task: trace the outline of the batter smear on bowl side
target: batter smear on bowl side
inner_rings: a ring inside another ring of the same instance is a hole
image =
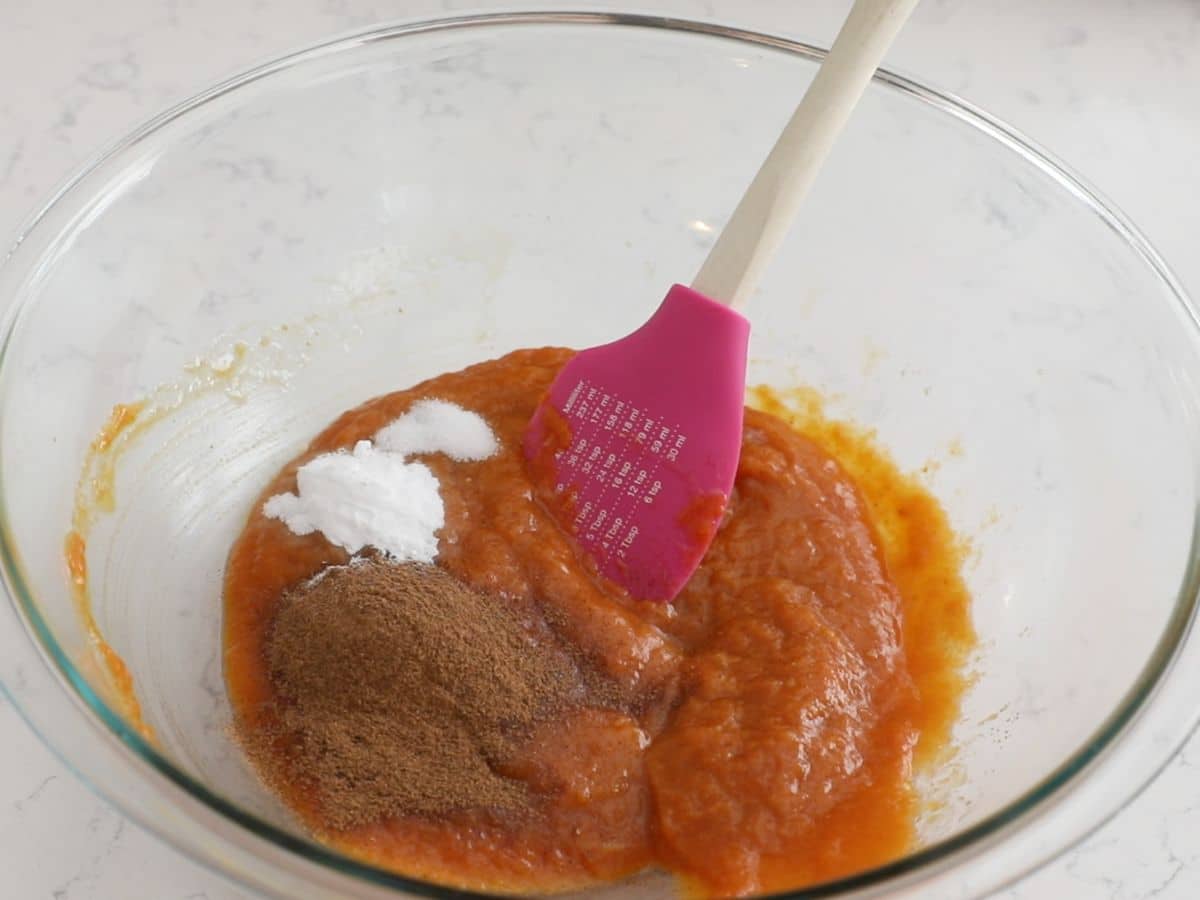
[[[703,562],[672,605],[636,601],[599,575],[547,506],[551,489],[527,466],[520,441],[531,414],[572,351],[541,349],[516,352],[365,403],[337,419],[267,486],[231,552],[225,584],[225,672],[239,735],[259,772],[320,839],[354,856],[406,875],[477,890],[554,891],[614,880],[651,867],[675,873],[687,891],[726,897],[795,888],[883,864],[911,849],[918,806],[911,774],[944,751],[964,684],[961,667],[973,641],[959,548],[937,503],[853,430],[812,417],[795,428],[771,394],[746,412],[741,459],[728,509]],[[320,496],[357,459],[400,472],[422,491],[432,482],[442,507],[425,504],[400,531],[412,538],[389,549],[360,544],[362,521],[322,526]],[[443,416],[473,413],[490,428],[494,441],[460,417],[450,446],[439,446],[430,410]]]

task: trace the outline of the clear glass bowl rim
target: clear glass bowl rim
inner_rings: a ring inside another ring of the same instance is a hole
[[[1122,700],[1085,743],[1038,784],[989,817],[959,833],[888,864],[848,877],[773,896],[781,898],[814,898],[882,888],[920,872],[940,871],[978,855],[1064,794],[1125,733],[1167,677],[1191,633],[1200,598],[1200,512],[1193,516],[1189,557],[1171,615],[1150,658]],[[329,39],[261,64],[229,78],[160,113],[97,154],[66,181],[23,223],[0,264],[0,274],[57,204],[96,171],[170,123],[231,92],[282,71],[354,48],[416,35],[481,27],[536,25],[615,26],[704,35],[780,51],[812,61],[823,60],[826,50],[800,41],[711,22],[629,13],[578,11],[515,11],[465,15],[385,25]],[[372,884],[427,897],[488,897],[497,895],[452,889],[388,872],[287,832],[242,810],[175,766],[97,695],[63,650],[39,610],[21,566],[0,472],[0,572],[16,617],[23,622],[34,644],[33,651],[52,671],[58,683],[83,712],[92,712],[125,749],[202,805],[276,847],[299,855],[305,860]],[[1073,172],[1017,130],[957,96],[927,86],[882,68],[874,81],[912,97],[989,136],[1053,180],[1098,217],[1139,256],[1181,308],[1195,342],[1200,343],[1200,318],[1179,281],[1140,231],[1111,203]],[[1092,825],[1007,878],[1014,880],[1096,829],[1128,804],[1172,757],[1200,719],[1199,709],[1177,734],[1141,783],[1128,786],[1126,795]],[[90,787],[133,818],[200,861],[221,870],[212,854],[200,852],[177,834],[165,832],[77,769],[66,750],[45,742]],[[0,348],[1,374],[23,309],[31,300],[17,296],[5,317]],[[36,732],[41,730],[7,684],[5,692]]]

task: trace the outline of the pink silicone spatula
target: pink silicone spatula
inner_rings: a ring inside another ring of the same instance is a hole
[[[767,263],[778,248],[805,195],[885,53],[919,0],[857,0],[815,79],[728,222],[690,288],[675,284],[649,322],[624,339],[579,353],[563,368],[530,422],[525,437],[525,454],[538,467],[550,467],[560,521],[595,560],[600,572],[640,599],[670,601],[694,572],[715,534],[733,485],[741,447],[749,323],[739,312],[754,290]]]

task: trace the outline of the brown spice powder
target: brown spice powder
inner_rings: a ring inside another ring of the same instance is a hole
[[[331,569],[283,596],[267,645],[269,673],[281,699],[278,713],[294,771],[289,774],[313,792],[321,818],[335,831],[398,815],[435,815],[473,807],[512,812],[526,811],[533,801],[524,785],[498,771],[535,724],[569,705],[586,704],[596,682],[534,617],[522,617],[504,601],[475,592],[437,566],[398,564],[374,558]],[[274,754],[265,746],[257,756],[266,764]]]

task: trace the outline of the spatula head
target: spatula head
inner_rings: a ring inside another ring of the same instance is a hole
[[[688,288],[676,284],[647,324],[620,341],[578,353],[561,371],[531,421],[525,436],[525,452],[539,481],[544,481],[560,521],[596,563],[599,571],[640,599],[670,601],[681,589],[700,562],[718,528],[733,484],[741,446],[749,323],[743,316]]]

